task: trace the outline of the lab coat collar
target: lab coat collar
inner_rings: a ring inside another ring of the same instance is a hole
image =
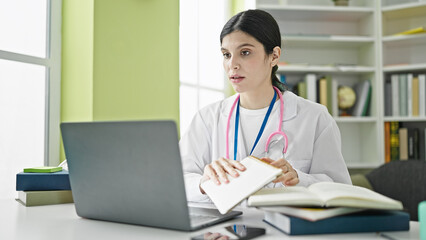
[[[290,91],[286,91],[283,93],[284,107],[284,111],[283,122],[290,120],[296,117],[297,113],[297,100],[298,96],[297,96],[293,93]],[[239,94],[235,94],[230,97],[224,100],[224,104],[222,108],[222,114],[227,117],[229,115],[232,105],[237,97],[238,95]],[[276,104],[273,109],[278,108],[277,110],[279,111],[279,104]]]

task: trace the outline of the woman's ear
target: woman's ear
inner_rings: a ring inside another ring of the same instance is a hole
[[[277,46],[275,47],[274,48],[272,54],[272,63],[271,61],[272,66],[274,66],[278,64],[280,58],[281,52],[281,48]]]

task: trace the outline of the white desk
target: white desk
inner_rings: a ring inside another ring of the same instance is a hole
[[[100,239],[104,240],[113,239],[124,239],[128,240],[135,239],[139,240],[144,239],[183,239],[187,240],[194,236],[198,235],[207,231],[213,232],[217,229],[230,224],[241,223],[251,226],[262,227],[266,229],[266,235],[255,239],[335,239],[387,239],[377,233],[348,234],[311,235],[301,236],[289,236],[278,231],[262,221],[263,213],[255,209],[241,209],[244,213],[243,215],[227,222],[205,229],[194,232],[184,232],[124,224],[100,221],[84,219],[77,216],[75,211],[74,204],[67,204],[32,207],[25,207],[13,199],[8,200],[0,200],[0,240],[47,240],[52,239],[59,240],[76,239],[74,240],[95,239]],[[398,232],[387,232],[388,239],[419,239],[419,222],[410,222],[410,231]]]

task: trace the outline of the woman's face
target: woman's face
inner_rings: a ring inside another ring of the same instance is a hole
[[[263,45],[252,36],[241,31],[235,31],[223,37],[221,49],[223,56],[223,65],[228,78],[236,92],[241,93],[255,91],[265,88],[268,88],[272,86],[271,80],[272,62],[272,54],[268,55],[265,52]]]

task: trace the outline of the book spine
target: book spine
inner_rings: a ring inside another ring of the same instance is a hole
[[[370,84],[371,83],[367,82],[368,84],[369,85],[365,88],[367,88],[366,92],[367,90],[367,95],[365,99],[364,106],[363,104],[362,116],[368,116],[369,114],[369,109],[371,97],[371,93],[372,89]]]
[[[389,211],[381,214],[354,214],[330,218],[312,222],[300,218],[288,216],[278,213],[265,213],[264,221],[287,234],[292,235],[321,234],[332,233],[344,233],[367,232],[394,231],[401,231],[409,229],[409,213],[394,211]]]
[[[327,107],[327,82],[326,78],[321,78],[319,81],[319,103]]]
[[[333,81],[331,77],[329,76],[327,76],[326,79],[327,97],[327,99],[326,106],[331,116],[332,115],[333,117],[333,99],[336,98],[336,95],[333,95],[333,85],[332,81]]]
[[[298,83],[298,94],[301,98],[302,97],[306,99],[307,98],[306,87],[306,82],[301,81],[301,82]]]
[[[408,116],[407,97],[407,76],[404,74],[400,74],[399,77],[399,110],[400,116]]]
[[[419,116],[419,81],[417,77],[413,77],[412,80],[412,116],[416,116],[415,117]]]
[[[391,78],[392,96],[392,116],[400,116],[399,107],[399,77],[397,74],[393,74],[392,76],[391,74]]]
[[[392,86],[390,81],[387,81],[385,84],[385,91],[384,95],[385,99],[385,116],[392,116]]]
[[[408,160],[408,129],[406,128],[399,128],[399,148],[400,160]]]
[[[426,116],[426,83],[425,74],[420,74],[419,76],[418,74],[419,86],[419,116],[423,116],[422,117]]]
[[[391,153],[390,136],[390,122],[386,122],[384,123],[385,141],[385,163],[387,163],[391,161]]]
[[[419,130],[416,128],[408,128],[407,139],[408,155],[408,159],[419,159]]]
[[[413,88],[412,83],[413,85],[413,79],[412,74],[408,74],[406,75],[407,81],[407,116],[412,117],[413,115],[413,98],[412,94],[413,92]]]
[[[18,199],[26,206],[37,206],[48,205],[68,203],[73,203],[72,191],[68,190],[61,190],[59,191],[19,191],[18,194]]]
[[[398,160],[399,158],[399,122],[390,122],[390,135],[391,157],[391,161]]]
[[[316,75],[314,74],[308,74],[305,76],[305,80],[307,85],[307,99],[313,102],[316,102],[317,100],[316,80]]]
[[[71,188],[68,174],[46,173],[18,173],[16,179],[16,191],[34,191],[55,190],[71,190]]]
[[[336,79],[333,79],[332,82],[332,114],[333,112],[332,116],[336,117],[339,116],[338,103],[338,83]]]

